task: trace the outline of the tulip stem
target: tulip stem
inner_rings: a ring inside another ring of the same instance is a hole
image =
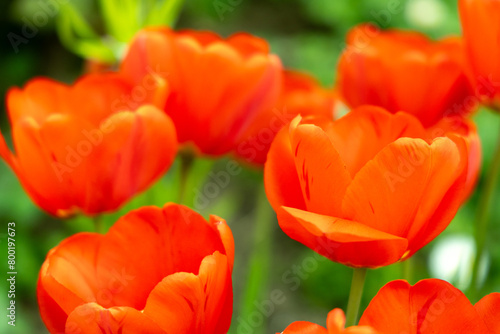
[[[367,268],[354,268],[353,276],[351,286],[346,315],[346,327],[357,325],[357,321],[360,304],[367,272]]]
[[[95,229],[95,232],[101,234],[105,234],[106,231],[105,230],[104,222],[102,218],[102,215],[97,215],[93,217],[93,221]]]
[[[490,212],[494,197],[495,189],[500,171],[500,135],[498,135],[496,147],[492,162],[485,177],[483,189],[480,193],[480,196],[475,218],[475,230],[476,254],[473,267],[472,278],[470,288],[470,294],[471,302],[474,302],[477,298],[477,294],[479,289],[478,284],[478,279],[481,261],[484,254],[485,247],[488,230],[488,223],[490,216]]]
[[[253,251],[249,261],[247,279],[245,290],[242,297],[242,302],[240,308],[240,318],[247,322],[250,321],[250,317],[255,311],[256,306],[269,298],[265,295],[268,289],[269,274],[271,265],[270,260],[272,258],[273,222],[274,213],[269,205],[263,186],[258,188],[257,205],[255,213],[255,222],[253,230]],[[265,320],[260,328],[254,328],[252,333],[256,334],[265,332]]]
[[[403,272],[403,277],[408,283],[412,284],[413,276],[413,257],[411,257],[402,262]]]
[[[180,158],[180,181],[178,197],[178,204],[184,204],[187,184],[188,182],[189,173],[193,165],[195,159],[194,155],[190,152],[182,152],[179,154]]]

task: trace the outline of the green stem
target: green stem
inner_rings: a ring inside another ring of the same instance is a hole
[[[195,157],[192,153],[188,152],[180,152],[180,182],[178,196],[178,204],[183,204],[185,200],[186,190],[187,185],[188,181],[189,173],[194,163]]]
[[[470,287],[470,298],[473,303],[477,298],[478,288],[478,277],[480,269],[479,267],[485,250],[486,239],[488,232],[488,221],[490,217],[491,206],[493,202],[495,189],[500,171],[500,135],[498,135],[496,148],[491,165],[490,165],[484,180],[484,185],[480,194],[479,202],[476,213],[475,220],[476,234],[475,232],[476,252],[476,256],[474,261],[471,284]]]
[[[346,327],[352,326],[356,325],[358,316],[359,309],[361,301],[362,294],[367,271],[367,268],[354,268],[353,277],[350,292],[347,308],[346,317]]]
[[[105,227],[102,215],[97,215],[93,217],[93,221],[96,233],[102,234],[106,233]]]
[[[259,301],[267,294],[270,269],[270,262],[272,250],[273,230],[273,220],[274,214],[267,200],[263,185],[259,190],[258,200],[255,217],[256,218],[254,227],[253,252],[250,260],[248,277],[240,308],[240,315],[243,320],[247,322],[249,317],[255,310],[255,303]],[[253,333],[264,333],[265,322],[261,328],[255,328]]]
[[[411,257],[402,262],[403,269],[403,277],[408,283],[412,284],[413,274],[413,257]]]

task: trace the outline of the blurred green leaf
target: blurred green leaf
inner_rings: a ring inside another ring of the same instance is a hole
[[[150,26],[161,25],[165,25],[172,26],[176,21],[184,3],[184,0],[166,0],[164,1],[155,1],[154,5],[150,5],[149,10],[149,14],[145,22],[145,25]]]
[[[98,35],[78,12],[68,3],[61,6],[61,12],[58,16],[57,23],[57,29],[62,43],[70,50],[86,59],[96,59],[108,63],[112,63],[116,61],[116,58],[112,50],[102,40]]]

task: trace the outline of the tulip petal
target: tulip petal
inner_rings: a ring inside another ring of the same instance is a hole
[[[327,318],[327,324],[328,334],[340,334],[344,333],[344,331],[346,320],[343,310],[336,308],[329,312]]]
[[[151,104],[158,108],[163,109],[169,92],[168,85],[165,80],[152,70],[150,68],[143,79],[135,84],[128,80],[121,74],[111,72],[107,73],[93,74],[85,76],[75,83],[71,92],[70,101],[75,105],[81,106],[78,108],[71,108],[72,113],[76,111],[97,127],[105,119],[111,114],[117,113],[121,111],[136,110],[145,105]]]
[[[171,203],[169,203],[164,206],[163,213],[165,222],[185,222],[176,224],[166,224],[169,229],[163,232],[163,233],[171,236],[168,245],[171,249],[170,257],[174,267],[179,271],[197,273],[199,269],[199,265],[206,256],[212,254],[217,251],[223,254],[228,254],[230,258],[235,255],[231,255],[232,249],[231,245],[234,244],[233,238],[230,230],[222,234],[218,228],[209,223],[199,214],[184,206]],[[172,254],[176,255],[172,258]],[[190,247],[185,246],[190,244]]]
[[[239,52],[247,57],[250,57],[255,54],[264,53],[266,54],[270,52],[270,48],[268,43],[265,39],[257,38],[247,33],[236,33],[228,38],[228,42],[233,46],[238,49]]]
[[[92,161],[99,161],[100,173],[90,173],[85,179],[85,192],[87,199],[85,206],[90,213],[96,213],[117,208],[133,195],[144,190],[170,167],[177,151],[177,143],[174,125],[168,116],[158,109],[152,106],[144,106],[133,112],[124,111],[110,116],[98,129],[93,129],[98,137],[88,158]],[[95,188],[95,184],[101,185]]]
[[[500,293],[492,293],[482,298],[482,299],[474,305],[474,307],[492,334],[500,334]]]
[[[367,325],[384,334],[399,334],[403,332],[414,333],[486,333],[487,329],[481,321],[478,314],[463,293],[445,281],[434,279],[427,279],[419,282],[412,287],[405,281],[399,280],[390,282],[384,286],[372,300],[360,319],[359,325]]]
[[[204,323],[206,320],[203,311],[203,302],[205,301],[202,282],[199,277],[191,273],[186,273],[180,272],[168,276],[161,281],[151,292],[144,309],[144,313],[155,322],[167,333],[200,333],[196,330],[199,323]]]
[[[198,276],[187,273],[176,273],[165,278],[154,288],[149,297],[144,310],[145,314],[156,322],[166,333],[201,333],[214,334],[227,332],[231,323],[232,309],[232,286],[227,257],[215,251],[214,254],[206,257],[201,263]]]
[[[191,140],[204,152],[212,154],[223,154],[234,145],[234,141],[243,129],[245,122],[253,117],[262,108],[268,108],[277,97],[279,85],[277,81],[281,65],[277,58],[265,56],[256,56],[244,61],[239,53],[231,46],[224,42],[213,43],[205,48],[201,48],[186,37],[179,37],[176,46],[179,54],[178,61],[181,75],[188,81],[184,87],[172,87],[178,90],[181,104],[173,103],[167,105],[166,110],[177,126],[180,142]],[[199,73],[217,73],[217,76],[200,76]],[[212,121],[215,110],[218,116],[216,123]],[[210,90],[207,92],[207,78],[210,78]],[[177,101],[169,100],[169,103]]]
[[[449,114],[452,109],[463,118],[468,116],[477,109],[478,103],[473,86],[464,69],[469,65],[462,38],[458,37],[449,37],[436,44],[429,62],[431,73],[428,77],[428,87],[427,98],[428,104],[420,110],[426,110],[425,114],[417,109],[413,113],[421,119],[422,123],[427,127],[438,122]]]
[[[124,111],[112,115],[105,121],[104,126],[96,129],[100,135],[99,143],[93,147],[92,155],[88,157],[94,161],[99,161],[100,173],[93,173],[85,179],[86,192],[88,200],[85,204],[89,213],[93,214],[101,212],[105,209],[114,210],[132,195],[140,191],[138,178],[142,178],[139,168],[140,155],[139,151],[143,149],[142,144],[155,146],[159,143],[147,143],[144,138],[142,117],[130,111]],[[100,187],[94,187],[96,183]]]
[[[93,174],[90,169],[96,167],[92,162],[95,145],[99,145],[90,141],[86,135],[87,131],[94,131],[94,126],[88,121],[78,116],[68,114],[66,115],[52,115],[48,117],[39,131],[41,144],[46,157],[46,164],[52,171],[52,187],[58,190],[58,200],[62,202],[66,201],[70,205],[84,209],[89,207],[86,182]],[[19,159],[23,161],[25,175],[31,175],[32,171],[28,174],[28,166],[31,166],[32,160],[32,156],[25,156],[25,149],[18,148]],[[36,181],[30,180],[31,185]],[[41,188],[39,190],[45,192],[45,189]],[[97,188],[93,183],[93,188]]]
[[[53,202],[49,200],[31,184],[24,174],[20,166],[18,158],[13,154],[8,146],[2,133],[0,131],[0,156],[18,177],[19,181],[25,190],[38,205],[50,213],[56,214],[58,208],[53,206]],[[38,134],[34,134],[39,131],[33,120],[27,119],[19,122],[21,125],[21,130],[16,130],[24,133],[25,134],[20,136],[25,139],[25,144],[31,147],[41,148]],[[34,160],[45,161],[42,152],[33,151],[32,154]],[[43,171],[45,166],[39,166]]]
[[[401,280],[396,280],[385,285],[372,300],[363,314],[358,325],[366,325],[374,327],[378,331],[385,334],[405,332],[406,329],[408,333],[414,333],[415,331],[410,329],[412,324],[413,318],[411,318],[412,306],[410,303],[410,290],[411,286],[405,281]]]
[[[327,319],[328,334],[378,334],[372,327],[368,326],[351,326],[344,329],[346,320],[343,310],[337,308],[329,312]]]
[[[339,216],[342,214],[342,199],[347,188],[351,181],[351,177],[344,164],[325,132],[317,126],[308,124],[304,125],[299,125],[295,128],[293,122],[290,128],[292,150],[295,156],[295,163],[300,182],[305,203],[308,211],[326,215]]]
[[[63,333],[68,315],[69,312],[79,305],[81,305],[84,301],[80,302],[78,297],[73,294],[61,285],[51,277],[46,274],[46,266],[45,262],[41,269],[37,285],[37,296],[40,315],[47,328],[50,333]],[[57,291],[57,294],[66,296],[68,299],[72,299],[73,305],[65,309],[69,310],[66,312],[56,299],[50,296],[49,290],[51,292]]]
[[[296,321],[289,325],[281,334],[329,334],[327,330],[323,327],[319,325],[312,323],[304,321]]]
[[[402,138],[384,148],[372,161],[366,164],[355,177],[348,189],[344,198],[343,208],[345,216],[384,232],[409,239],[415,235],[432,215],[448,191],[461,174],[464,168],[459,150],[454,142],[447,138],[438,138],[430,145],[420,139]],[[432,227],[441,232],[448,224],[449,220]]]
[[[78,307],[71,312],[66,323],[65,334],[88,334],[111,333],[136,334],[168,334],[163,330],[154,322],[143,313],[135,309],[128,307],[115,307],[106,309],[95,303],[88,303]]]
[[[228,258],[216,251],[214,254],[205,258],[200,265],[199,277],[203,287],[204,295],[204,305],[205,323],[203,326],[203,333],[215,334],[222,333],[227,333],[230,327],[233,310],[233,297],[231,273],[228,269]]]
[[[140,157],[134,162],[140,172],[137,176],[138,189],[142,190],[149,186],[153,180],[162,175],[172,164],[177,152],[177,143],[175,127],[171,119],[160,110],[152,106],[142,106],[135,112],[140,122],[142,134],[134,144],[140,147]],[[150,159],[151,155],[158,159]]]
[[[12,134],[16,153],[17,151],[16,167],[15,171],[24,187],[30,194],[35,202],[42,208],[50,213],[55,215],[60,211],[66,210],[71,211],[72,207],[72,197],[63,186],[66,181],[64,176],[66,169],[61,169],[49,148],[45,146],[41,133],[41,127],[31,118],[25,118],[14,124]],[[60,116],[52,120],[58,123],[65,123],[65,121],[60,122],[61,119],[67,120],[68,116]],[[71,171],[71,167],[66,166],[67,169]],[[50,120],[48,124],[54,124]]]
[[[80,262],[79,256],[83,253],[78,248],[74,248],[75,242],[85,244],[88,248],[87,252],[99,244],[99,240],[95,238],[89,233],[80,233],[62,242],[59,247],[50,251],[40,271],[38,282],[37,295],[41,316],[44,322],[51,333],[58,333],[63,332],[68,314],[77,307],[91,300],[95,300],[94,294],[95,286],[89,276],[93,271],[93,267],[88,265],[85,261]],[[60,296],[65,296],[65,298],[57,298]]]
[[[232,233],[230,229],[225,220],[219,217],[212,215],[210,217],[209,224],[216,227],[221,239],[224,246],[225,254],[227,257],[230,271],[232,272],[233,265],[234,261],[234,241]]]
[[[175,63],[172,59],[174,55],[172,51],[173,35],[172,31],[168,28],[160,27],[155,28],[147,28],[138,32],[130,46],[127,54],[121,64],[120,71],[122,73],[133,82],[138,83],[142,81],[149,71],[157,74],[161,77],[165,77],[169,74],[174,74],[175,67],[171,67]],[[177,75],[169,75],[169,83],[177,79]],[[174,85],[179,85],[176,81]]]
[[[208,46],[213,43],[220,41],[220,37],[214,32],[205,30],[203,30],[184,29],[179,31],[178,32],[178,36],[188,37],[189,38],[196,42],[199,46],[204,47]]]
[[[325,130],[328,134],[335,148],[341,156],[341,158],[353,178],[365,164],[372,159],[386,146],[401,137],[420,138],[426,138],[426,132],[418,120],[414,117],[405,113],[398,113],[394,116],[381,108],[370,106],[363,106],[348,114],[333,123]]]
[[[28,82],[24,89],[13,88],[7,92],[7,107],[9,114],[11,124],[14,125],[23,118],[31,118],[38,124],[42,124],[49,115],[56,114],[67,114],[70,110],[70,104],[68,104],[66,98],[70,91],[70,87],[50,79],[42,78],[36,78]]]
[[[295,165],[294,156],[289,135],[289,130],[285,127],[279,131],[274,140],[269,151],[267,161],[265,165],[264,176],[264,180],[267,198],[274,210],[278,210],[280,206],[294,207],[300,209],[306,209],[306,205],[304,199],[298,174]]]
[[[399,237],[382,232],[360,223],[339,218],[321,215],[292,208],[284,207],[277,212],[279,225],[288,236],[314,250],[320,254],[336,262],[355,267],[377,267],[387,265],[398,261],[403,255],[407,247],[407,240]]]
[[[481,94],[484,94],[485,89],[489,92],[485,95],[491,96],[498,92],[498,86],[493,83],[498,80],[500,71],[500,65],[498,61],[500,54],[500,50],[498,42],[500,34],[500,28],[497,23],[498,21],[498,12],[500,7],[497,1],[489,1],[459,0],[459,5],[463,36],[468,48],[467,49],[470,63],[474,71],[474,78]],[[491,81],[488,85],[484,85],[486,80]]]
[[[377,332],[376,330],[369,326],[352,326],[347,328],[341,333],[344,334],[377,334]]]
[[[368,104],[382,106],[391,109],[390,91],[387,89],[378,89],[377,83],[382,82],[386,82],[387,76],[387,71],[367,70],[372,69],[384,68],[385,64],[384,60],[380,55],[380,51],[374,48],[369,44],[365,45],[373,52],[363,52],[363,49],[351,46],[364,40],[367,34],[375,32],[378,28],[368,24],[362,24],[353,28],[348,32],[347,39],[349,47],[343,53],[339,60],[338,69],[338,85],[340,91],[348,105],[352,107],[356,107]]]
[[[227,332],[231,323],[232,309],[232,290],[231,277],[228,268],[227,257],[217,252],[205,258],[201,263],[199,276],[186,273],[176,273],[165,278],[152,290],[143,312],[156,322],[166,333],[201,333],[214,334]]]
[[[135,110],[140,106],[137,101],[132,98],[131,93],[134,85],[116,73],[110,72],[111,73],[90,74],[83,77],[76,81],[69,92],[70,96],[65,98],[72,102],[72,106],[78,106],[78,108],[71,108],[69,112],[77,116],[84,117],[96,127],[100,124],[103,119],[107,118],[110,114],[126,110]],[[142,103],[148,103],[145,99]]]
[[[431,137],[444,136],[449,136],[453,134],[462,136],[466,142],[468,154],[468,167],[465,192],[466,194],[466,199],[470,196],[475,189],[479,175],[482,158],[482,152],[480,139],[478,135],[476,124],[471,120],[456,116],[454,117],[448,117],[443,119],[432,127],[428,129]]]
[[[465,139],[456,135],[449,134],[447,139],[453,141],[460,155],[460,160],[454,167],[456,173],[459,173],[452,184],[441,199],[437,198],[435,204],[429,201],[432,196],[427,196],[416,216],[415,221],[410,230],[407,239],[411,240],[409,248],[411,252],[406,255],[409,257],[436,237],[446,228],[455,215],[467,194],[467,179],[468,175],[467,171],[468,167],[467,146]],[[433,144],[438,144],[436,148],[443,143],[443,153],[446,153],[444,148],[448,145],[443,140],[440,145],[437,139]],[[452,159],[451,156],[445,159]],[[425,190],[431,193],[430,189]]]

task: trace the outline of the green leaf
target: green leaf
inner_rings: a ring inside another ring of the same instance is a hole
[[[62,44],[76,54],[81,56],[86,59],[94,59],[111,63],[116,61],[116,57],[110,47],[104,43],[99,36],[78,12],[68,3],[61,7],[61,11],[57,18],[57,31]]]
[[[170,0],[166,1],[155,2],[155,5],[149,8],[149,14],[146,19],[145,26],[162,25],[167,25],[172,26],[176,21],[178,17],[184,3],[184,0]]]

